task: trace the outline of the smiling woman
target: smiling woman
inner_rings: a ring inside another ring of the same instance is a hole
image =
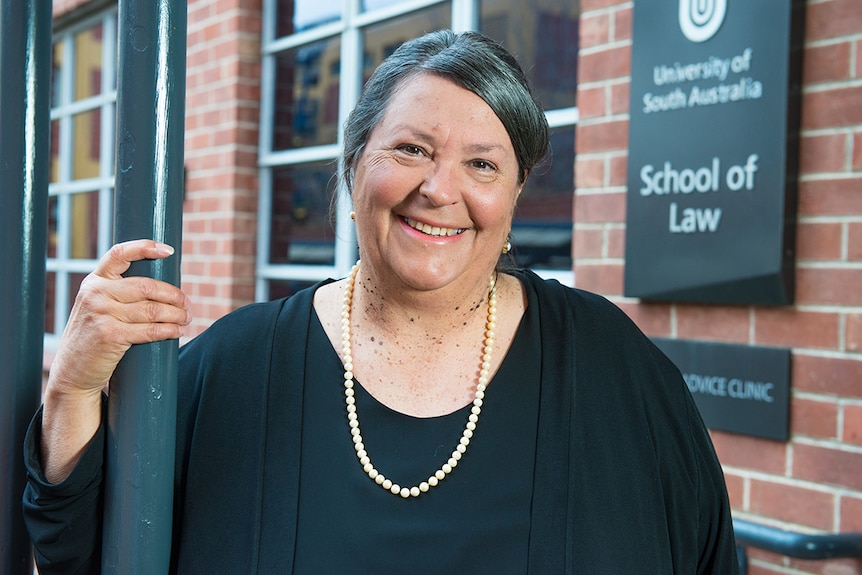
[[[372,76],[347,122],[342,177],[354,203],[360,261],[346,278],[324,281],[289,298],[248,306],[224,317],[180,350],[172,572],[287,573],[594,573],[731,574],[737,570],[732,524],[721,469],[681,373],[619,310],[601,297],[499,265],[521,189],[548,148],[548,125],[516,60],[486,36],[443,30],[404,43]],[[103,389],[114,367],[131,344],[178,337],[189,322],[189,300],[173,285],[122,277],[131,261],[171,257],[171,248],[142,239],[113,247],[83,284],[49,378],[42,412],[34,419],[26,445],[29,480],[24,506],[41,573],[97,572],[100,554],[105,428]]]

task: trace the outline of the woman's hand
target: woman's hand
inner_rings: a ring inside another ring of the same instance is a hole
[[[42,429],[43,468],[48,481],[56,482],[65,478],[100,425],[101,413],[101,393],[119,362],[131,345],[179,338],[190,321],[189,300],[180,289],[168,283],[144,277],[122,277],[132,262],[147,259],[161,259],[171,256],[174,251],[170,246],[150,240],[136,240],[114,245],[100,260],[95,270],[82,282],[52,365],[44,398]]]

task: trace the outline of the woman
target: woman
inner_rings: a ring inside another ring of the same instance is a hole
[[[619,310],[599,297],[542,280],[526,270],[498,270],[517,200],[528,176],[547,151],[548,128],[521,70],[509,54],[479,34],[442,31],[405,43],[372,76],[346,126],[342,179],[352,196],[361,261],[346,279],[323,282],[288,299],[248,306],[220,320],[181,350],[172,571],[184,573],[539,573],[736,573],[735,545],[722,474],[705,429],[677,370]],[[169,257],[171,248],[147,240],[114,246],[82,286],[26,445],[30,478],[24,506],[42,573],[98,570],[104,407],[102,390],[120,357],[131,344],[179,337],[190,320],[188,299],[173,286],[121,275],[132,260]]]

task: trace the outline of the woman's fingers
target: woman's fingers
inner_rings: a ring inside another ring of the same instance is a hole
[[[132,262],[144,259],[162,259],[174,253],[170,246],[149,240],[135,240],[115,245],[101,258],[94,272],[85,278],[77,295],[52,368],[52,379],[65,387],[89,392],[100,389],[108,380],[122,357],[131,345],[180,338],[191,319],[189,300],[179,288],[168,283],[145,277],[122,277]]]
[[[100,260],[93,273],[98,276],[104,277],[108,279],[119,279],[129,268],[132,262],[148,259],[162,259],[173,255],[174,249],[166,244],[146,239],[141,239],[115,244]]]

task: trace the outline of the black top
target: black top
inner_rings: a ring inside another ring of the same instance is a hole
[[[706,430],[679,371],[620,310],[605,299],[520,270],[514,273],[523,283],[530,305],[514,346],[489,390],[476,438],[462,462],[437,490],[407,502],[370,483],[350,454],[339,387],[343,378],[332,348],[308,341],[324,342],[313,314],[313,288],[287,299],[250,305],[221,319],[180,351],[172,556],[166,570],[172,573],[288,574],[319,569],[312,561],[344,561],[334,572],[399,572],[462,573],[507,572],[540,575],[736,574],[737,563],[730,511],[721,470]],[[67,480],[58,485],[46,484],[39,464],[40,418],[37,413],[25,442],[29,483],[24,496],[24,512],[41,575],[98,572],[104,487],[102,474],[107,432],[103,424]],[[406,453],[395,444],[374,446],[375,429],[387,416],[386,410],[365,401],[360,407],[363,430],[378,468],[398,479],[401,465],[415,465],[420,478],[437,468],[439,460],[412,459],[421,439],[408,440]],[[457,417],[429,435],[449,453],[460,432],[463,418]],[[534,453],[496,441],[503,437],[535,446]],[[427,513],[421,522],[399,515],[406,508]],[[347,489],[370,491],[345,505]],[[470,475],[483,457],[491,472]],[[517,427],[535,429],[535,440],[523,439]],[[493,407],[494,402],[517,413],[505,414]],[[312,429],[334,423],[338,427],[312,433]],[[424,538],[437,538],[438,545],[425,544]],[[409,468],[400,481],[412,481]],[[317,488],[334,479],[336,487]]]
[[[305,384],[295,574],[350,573],[454,573],[522,574],[526,572],[538,407],[538,357],[530,352],[530,343],[539,340],[538,328],[528,309],[507,355],[487,390],[478,426],[464,457],[441,484],[416,498],[404,499],[378,486],[361,469],[349,433],[344,400],[343,367],[315,316],[310,325],[306,373],[315,375]],[[462,435],[471,405],[442,417],[416,418],[389,409],[356,384],[357,407],[365,446],[377,469],[400,485],[408,487],[422,482],[447,460]]]

